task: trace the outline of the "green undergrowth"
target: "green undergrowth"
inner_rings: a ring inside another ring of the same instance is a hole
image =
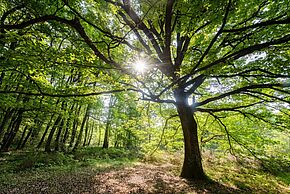
[[[279,161],[276,159],[270,160],[266,160],[262,165],[261,161],[257,161],[252,158],[248,157],[241,157],[230,155],[225,156],[225,155],[219,156],[209,152],[203,152],[203,166],[206,173],[208,177],[212,180],[228,187],[231,187],[238,190],[242,193],[290,193],[290,178],[289,161]],[[148,156],[143,159],[147,162],[156,164],[160,163],[172,165],[171,172],[178,176],[181,170],[183,159],[182,153],[172,153],[170,154],[162,152],[158,152],[153,155]],[[273,166],[270,165],[272,161]],[[278,163],[282,163],[279,166]]]
[[[172,174],[178,176],[180,172],[182,164],[183,156],[182,152],[169,153],[161,152],[157,152],[152,155],[143,156],[134,151],[113,148],[105,149],[90,147],[77,150],[76,152],[66,154],[58,152],[50,153],[40,152],[18,152],[2,153],[0,156],[0,186],[13,187],[13,185],[25,185],[28,181],[49,180],[49,177],[63,177],[74,173],[78,175],[86,177],[101,172],[115,170],[123,168],[127,166],[133,166],[138,163],[160,165],[166,166]],[[207,152],[203,154],[203,166],[208,177],[212,180],[227,187],[230,187],[238,190],[242,193],[286,193],[290,192],[290,173],[287,165],[280,167],[274,166],[272,170],[265,170],[259,161],[245,157],[241,158],[230,155],[224,156],[218,156],[213,153]],[[267,161],[268,168],[271,161]]]
[[[0,176],[0,182],[5,183],[11,183],[17,179],[25,179],[26,176],[33,174],[41,176],[41,174],[52,173],[60,173],[84,171],[89,170],[102,171],[107,170],[113,168],[120,168],[124,166],[132,165],[136,162],[139,155],[133,151],[122,149],[118,149],[114,148],[104,149],[96,147],[91,147],[87,148],[83,148],[71,153],[66,153],[56,152],[46,153],[42,151],[23,151],[0,153],[0,167],[1,171]]]

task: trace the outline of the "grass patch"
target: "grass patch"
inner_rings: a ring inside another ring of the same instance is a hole
[[[231,187],[236,188],[246,193],[286,193],[290,191],[289,182],[289,173],[287,177],[282,178],[284,173],[280,172],[280,175],[265,171],[266,170],[262,169],[260,163],[256,161],[248,159],[241,161],[234,157],[229,155],[228,157],[210,157],[204,161],[205,170],[209,177],[218,182]]]
[[[105,149],[91,147],[89,148],[83,148],[73,153],[63,154],[64,153],[22,152],[5,153],[0,155],[0,166],[1,170],[0,179],[0,188],[6,189],[26,187],[37,182],[51,184],[46,187],[53,189],[57,181],[67,181],[70,186],[70,181],[78,179],[78,185],[83,182],[95,180],[95,176],[108,172],[117,172],[125,167],[133,167],[139,160],[143,163],[149,163],[148,166],[155,166],[158,170],[165,169],[164,173],[170,172],[178,177],[183,160],[182,158],[183,154],[178,152],[174,153],[157,152],[153,155],[144,157],[134,151],[113,148]],[[286,193],[290,191],[290,173],[283,168],[284,171],[275,170],[275,173],[263,171],[259,163],[253,160],[247,159],[240,160],[232,156],[224,157],[218,157],[211,153],[205,153],[203,163],[206,174],[214,181],[228,188],[233,188],[241,193]],[[140,172],[139,174],[146,177],[147,175]],[[40,187],[47,188],[45,187],[40,185]]]
[[[65,173],[72,173],[84,171],[102,171],[114,168],[120,168],[125,165],[128,166],[134,164],[137,160],[137,153],[121,149],[117,149],[113,148],[105,149],[93,147],[79,149],[75,152],[66,154],[59,152],[46,153],[40,151],[26,152],[22,151],[2,153],[0,156],[0,167],[1,171],[0,176],[0,189],[2,185],[11,186],[27,181],[28,176],[31,181],[53,176],[58,174],[61,176]]]
[[[232,155],[224,156],[218,156],[213,153],[205,152],[203,155],[203,163],[204,169],[208,177],[213,180],[221,184],[232,188],[237,189],[242,193],[286,193],[290,192],[290,172],[287,172],[286,166],[279,165],[272,166],[271,171],[266,171],[262,168],[260,163],[252,159],[248,158],[236,158]],[[148,156],[143,159],[145,162],[157,164],[168,164],[172,165],[170,171],[177,176],[179,177],[183,161],[183,153],[172,153],[170,154],[160,151]]]
[[[45,153],[40,151],[26,152],[14,152],[2,153],[0,156],[0,167],[3,172],[16,172],[28,170],[41,168],[71,166],[88,166],[100,163],[111,163],[115,164],[122,163],[128,163],[137,159],[139,155],[136,153],[128,150],[111,148],[107,149],[93,147],[79,149],[75,152],[65,154],[60,152]]]

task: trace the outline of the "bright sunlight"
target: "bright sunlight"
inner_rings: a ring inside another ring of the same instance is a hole
[[[138,60],[137,61],[133,63],[133,66],[136,71],[140,73],[144,73],[147,67],[146,68],[147,65],[145,61],[140,59]]]

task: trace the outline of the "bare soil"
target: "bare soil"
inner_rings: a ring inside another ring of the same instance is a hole
[[[174,175],[171,171],[173,166],[166,165],[140,164],[142,163],[130,167],[114,168],[109,168],[103,171],[99,171],[89,168],[87,168],[81,171],[57,173],[49,172],[51,173],[32,174],[34,173],[24,175],[28,177],[24,179],[15,180],[16,185],[7,184],[0,188],[0,193],[13,193],[17,194],[24,193],[80,193],[84,194],[95,193],[115,193],[121,194],[128,193],[206,193],[245,193],[245,192],[214,182],[191,182]]]

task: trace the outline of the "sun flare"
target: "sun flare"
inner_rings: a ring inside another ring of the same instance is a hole
[[[136,71],[140,73],[144,73],[146,69],[146,62],[143,60],[137,60],[133,65],[133,66]]]

